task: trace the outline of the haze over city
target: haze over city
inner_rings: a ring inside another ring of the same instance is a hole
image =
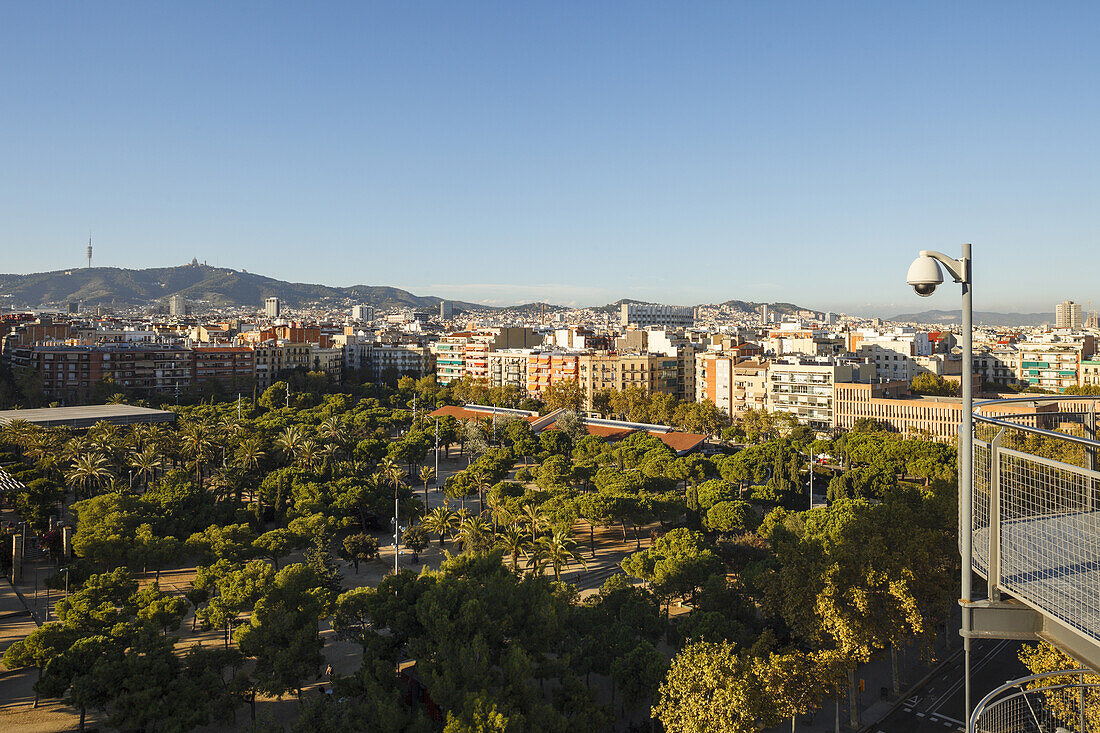
[[[199,259],[291,280],[338,285],[369,283],[493,305],[541,300],[590,306],[625,297],[664,302],[807,301],[817,308],[866,313],[910,312],[911,296],[898,282],[914,250],[974,242],[980,309],[1040,311],[1052,300],[1022,280],[1083,302],[1096,295],[1087,267],[1057,272],[1028,261],[1049,250],[1085,263],[1095,259],[1098,152],[1095,138],[1100,100],[1092,91],[1100,8],[1089,2],[1038,8],[1024,3],[820,4],[567,4],[518,9],[509,3],[237,7],[220,3],[8,8],[0,32],[0,90],[11,103],[1,120],[0,243],[6,272],[32,272],[78,266],[90,227],[101,265],[149,268]]]

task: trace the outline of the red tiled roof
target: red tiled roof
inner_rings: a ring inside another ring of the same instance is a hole
[[[654,432],[650,433],[659,439],[677,453],[685,452],[694,449],[706,440],[706,435],[678,432],[673,431],[666,433],[658,433]]]
[[[441,407],[430,413],[429,416],[434,417],[452,416],[459,420],[480,419],[491,413],[469,410],[459,406],[452,406],[450,405]]]

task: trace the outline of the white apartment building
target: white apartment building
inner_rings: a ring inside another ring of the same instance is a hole
[[[766,331],[762,344],[766,353],[776,356],[793,355],[818,356],[838,356],[844,353],[845,348],[844,339],[835,336],[827,330],[806,325],[798,321],[787,321]]]
[[[654,326],[668,328],[693,328],[695,317],[693,307],[642,303],[622,303],[620,313],[620,325],[624,328],[632,324],[642,327]]]
[[[897,328],[892,331],[883,332],[861,329],[853,339],[853,352],[857,355],[874,361],[878,378],[896,381],[909,381],[922,372],[942,373],[942,369],[937,364],[922,360],[917,357],[931,357],[934,353],[934,346],[927,333],[908,328]]]
[[[1056,328],[1080,329],[1083,325],[1082,314],[1082,306],[1069,299],[1056,305]]]
[[[361,322],[367,322],[375,320],[375,310],[372,306],[366,305],[357,305],[352,307],[350,315],[353,320]]]
[[[786,412],[795,415],[800,422],[820,431],[833,429],[833,413],[834,383],[860,381],[860,364],[850,361],[839,363],[832,360],[816,360],[792,357],[787,357],[769,364],[767,380],[767,410],[774,412]],[[868,372],[872,371],[871,364],[867,364]]]
[[[513,386],[526,391],[528,379],[528,357],[535,351],[532,349],[507,349],[488,352],[488,387],[495,387]]]
[[[265,300],[264,309],[265,316],[272,319],[280,317],[281,311],[281,305],[278,297],[269,297]]]
[[[973,359],[973,373],[979,376],[983,382],[992,384],[1007,385],[1018,383],[1018,371],[1019,353],[1014,345],[988,345],[976,347]]]

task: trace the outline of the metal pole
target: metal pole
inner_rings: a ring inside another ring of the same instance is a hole
[[[972,360],[973,356],[972,333],[972,285],[971,244],[962,244],[963,275],[962,290],[962,332],[961,336],[962,358],[962,418],[959,440],[960,547],[962,564],[961,577],[962,627],[964,637],[965,671],[965,720],[969,721],[971,710],[971,635],[972,623],[969,605],[972,601],[972,516],[973,468],[972,464],[973,426]]]
[[[1078,693],[1079,697],[1078,701],[1079,705],[1079,730],[1083,733],[1087,733],[1086,698],[1085,693],[1086,689],[1085,674],[1085,670],[1081,671]]]
[[[809,509],[813,509],[814,506],[813,501],[813,457],[812,448],[808,451],[809,455],[808,457],[809,463]]]
[[[395,575],[399,574],[399,535],[400,531],[399,522],[399,509],[398,490],[396,480],[395,482],[395,498],[394,529],[395,566]]]
[[[438,416],[435,420],[435,470],[436,480],[438,483],[439,471],[439,434],[438,430],[439,424]]]

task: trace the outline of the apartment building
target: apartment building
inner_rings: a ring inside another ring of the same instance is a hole
[[[251,383],[255,376],[255,352],[251,347],[237,346],[207,346],[192,348],[192,380],[197,383],[206,382],[218,382],[227,387],[243,388]]]
[[[834,335],[826,330],[805,325],[800,322],[786,322],[766,331],[762,343],[765,352],[776,356],[791,355],[820,356],[839,356],[845,352],[845,342],[843,338]]]
[[[1018,342],[1015,346],[1018,354],[1016,378],[1027,385],[1058,392],[1081,383],[1081,363],[1095,354],[1095,341],[1092,336],[1077,334],[1048,334],[1039,339]]]
[[[579,380],[584,389],[589,409],[594,395],[603,390],[613,390],[622,391],[631,386],[642,389],[649,393],[663,393],[675,396],[679,390],[679,362],[676,357],[659,354],[643,354],[616,352],[583,353],[579,358]]]
[[[767,362],[742,359],[732,355],[710,352],[695,355],[695,400],[711,402],[732,419],[738,419],[749,409],[760,410],[767,409]]]
[[[1083,326],[1082,313],[1082,306],[1071,300],[1066,300],[1056,305],[1055,318],[1057,328],[1079,329]]]
[[[768,370],[766,408],[772,412],[785,412],[795,415],[800,422],[820,431],[833,430],[833,411],[834,385],[838,383],[860,381],[860,366],[859,362],[838,362],[834,360],[815,360],[806,358],[787,357],[770,363]],[[865,371],[873,371],[873,365],[863,364]]]
[[[193,378],[193,356],[190,349],[166,345],[145,345],[121,344],[86,346],[36,344],[15,347],[11,350],[10,362],[13,367],[32,370],[41,376],[45,394],[49,397],[82,399],[98,384],[109,383],[125,389],[163,392],[190,385]]]
[[[493,387],[501,387],[510,386],[526,391],[528,382],[527,371],[529,358],[534,352],[530,349],[507,349],[490,352],[488,356],[488,367],[489,371],[488,386]]]
[[[528,355],[527,365],[526,390],[529,395],[537,397],[550,385],[562,381],[579,381],[584,384],[580,377],[579,363],[582,355],[577,353],[550,351],[534,351]]]
[[[998,345],[996,346],[980,346],[975,349],[973,360],[973,373],[977,375],[984,384],[1013,385],[1018,383],[1018,371],[1019,353],[1014,345]]]
[[[624,328],[633,325],[644,328],[652,326],[672,329],[683,328],[690,328],[694,327],[695,315],[694,308],[690,306],[677,306],[642,303],[622,303],[620,309],[620,326]]]
[[[465,331],[453,333],[442,337],[431,346],[436,362],[436,374],[438,382],[445,384],[467,377],[487,382],[489,378],[488,354],[495,350],[517,348],[534,348],[542,340],[532,329],[521,327],[507,327]]]
[[[1100,386],[1100,361],[1094,360],[1083,360],[1080,365],[1080,386]]]

